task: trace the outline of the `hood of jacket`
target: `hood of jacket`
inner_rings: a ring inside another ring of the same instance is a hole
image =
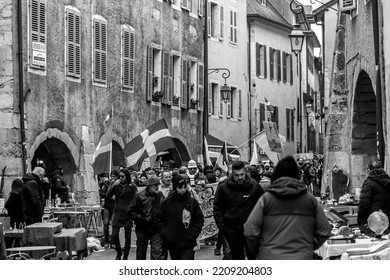
[[[275,181],[268,187],[267,191],[272,193],[278,196],[294,196],[302,194],[307,192],[306,185],[302,182],[294,178],[288,177],[281,177]]]
[[[377,183],[383,187],[386,188],[390,188],[390,178],[388,174],[382,169],[374,169],[368,174],[367,179],[370,180],[371,180]]]
[[[244,183],[241,185],[237,184],[233,179],[231,175],[231,178],[230,176],[227,182],[227,187],[236,190],[246,190],[252,187],[252,179],[247,173],[246,176]]]
[[[22,180],[24,182],[33,181],[31,180],[38,181],[39,181],[39,177],[36,175],[32,173],[27,173],[23,175]]]

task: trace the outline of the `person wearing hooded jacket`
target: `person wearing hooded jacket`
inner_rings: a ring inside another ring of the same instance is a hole
[[[314,254],[314,250],[318,249],[328,238],[331,234],[330,225],[321,206],[315,197],[307,191],[306,185],[300,181],[300,172],[296,162],[292,156],[287,156],[278,163],[271,178],[271,184],[268,188],[266,193],[259,199],[244,226],[244,234],[247,242],[252,253],[256,255],[256,259],[269,260],[298,260],[313,259]]]
[[[367,226],[367,220],[370,214],[376,211],[382,210],[387,216],[390,220],[390,178],[388,174],[382,169],[380,162],[376,161],[370,163],[368,167],[368,174],[366,178],[363,183],[360,195],[359,206],[358,211],[357,222],[361,231],[367,234],[371,234],[372,232]],[[387,228],[385,233],[389,233],[389,228]]]
[[[250,254],[250,251],[245,241],[243,229],[243,225],[247,219],[257,201],[262,195],[264,192],[258,183],[248,175],[245,168],[245,164],[241,161],[234,161],[231,167],[232,169],[232,174],[227,180],[220,182],[217,188],[214,200],[214,207],[213,211],[215,220],[218,228],[226,239],[230,248],[232,259],[239,260],[245,259],[245,249],[249,260],[254,258],[254,256]]]
[[[181,175],[175,175],[172,180],[173,190],[163,202],[158,216],[159,224],[159,232],[169,251],[172,260],[193,260],[195,255],[194,248],[197,244],[196,240],[200,233],[204,222],[204,217],[198,202],[191,194],[186,179]]]
[[[57,194],[60,199],[61,199],[61,203],[69,203],[69,187],[65,182],[64,177],[63,179],[64,174],[62,166],[56,166],[52,173],[52,177],[51,181],[52,185],[51,190],[52,190],[51,197],[54,200]]]
[[[45,170],[41,167],[35,167],[32,173],[27,173],[22,177],[23,185],[22,190],[23,210],[26,226],[37,222],[41,222],[42,220],[44,206],[44,199],[43,188],[41,182],[43,179],[45,174]]]

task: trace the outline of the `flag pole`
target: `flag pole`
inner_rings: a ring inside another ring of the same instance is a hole
[[[261,131],[247,140],[241,144],[236,148],[229,153],[228,155],[232,154],[234,151],[238,150],[238,148],[242,147],[242,146],[253,139],[265,131],[263,130]]]

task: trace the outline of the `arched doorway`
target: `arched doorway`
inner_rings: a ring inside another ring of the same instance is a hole
[[[361,71],[358,78],[355,91],[353,103],[352,128],[352,139],[351,154],[358,160],[352,161],[352,165],[356,162],[363,163],[363,168],[365,168],[370,161],[377,159],[378,155],[377,136],[377,112],[376,97],[373,88],[371,79],[365,71]],[[356,171],[357,166],[352,166],[352,169]]]
[[[62,166],[64,171],[64,178],[67,184],[74,185],[73,182],[74,175],[77,171],[77,166],[73,157],[69,149],[65,143],[57,138],[51,137],[42,142],[35,151],[33,158],[31,162],[32,169],[36,166],[41,162],[43,162],[45,166],[46,170],[46,174],[50,177],[51,173],[56,166]]]

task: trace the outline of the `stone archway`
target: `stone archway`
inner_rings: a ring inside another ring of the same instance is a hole
[[[361,71],[358,77],[354,94],[353,102],[352,121],[352,132],[351,136],[352,140],[351,147],[351,154],[352,158],[351,165],[351,169],[355,174],[352,175],[363,177],[364,173],[365,168],[370,161],[377,159],[378,153],[377,138],[378,140],[377,131],[377,111],[376,96],[373,89],[372,82],[367,72]]]

